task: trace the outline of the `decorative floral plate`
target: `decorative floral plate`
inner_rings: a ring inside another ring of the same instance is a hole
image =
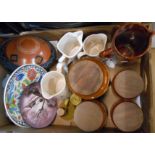
[[[32,64],[27,64],[29,65],[23,65],[15,70],[11,75],[6,84],[4,92],[4,104],[6,111],[7,114],[11,121],[18,126],[23,127],[29,127],[24,121],[21,115],[19,107],[19,98],[21,95],[25,87],[31,84],[32,83],[40,81],[42,77],[46,72],[46,70],[40,66]]]

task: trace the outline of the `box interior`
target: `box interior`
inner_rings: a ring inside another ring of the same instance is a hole
[[[110,73],[110,80],[112,81],[113,78],[116,73],[121,70],[126,69],[131,69],[137,71],[142,77],[145,82],[145,89],[141,95],[140,96],[140,104],[141,104],[144,115],[144,122],[140,130],[136,131],[137,132],[154,132],[155,130],[155,118],[154,116],[155,106],[153,103],[153,94],[155,90],[155,83],[154,85],[153,80],[155,77],[155,73],[153,69],[153,67],[155,64],[155,49],[151,49],[148,54],[144,56],[138,61],[132,65],[124,66],[118,66],[114,69],[109,69]],[[57,132],[66,132],[70,133],[75,132],[75,133],[82,132],[79,128],[77,128],[73,121],[74,120],[66,121],[62,120],[62,119],[57,117],[53,125],[50,126],[42,129],[25,128],[21,128],[14,125],[6,116],[4,107],[3,102],[3,89],[1,85],[0,88],[0,132],[43,132],[47,133],[52,132],[56,133]],[[105,26],[95,26],[79,28],[66,29],[62,29],[52,30],[42,31],[24,32],[19,35],[25,35],[30,34],[39,36],[44,38],[49,41],[56,41],[60,39],[65,32],[70,32],[74,31],[83,30],[84,34],[84,38],[89,35],[93,33],[104,33],[106,34],[108,38],[108,42],[107,47],[109,47],[112,36],[115,30],[117,29],[118,25],[109,25]],[[111,85],[108,91],[104,96],[99,98],[100,101],[104,102],[104,103],[107,107],[109,112],[112,105],[119,100],[118,96],[114,94]],[[120,132],[120,131],[116,129],[111,120],[110,115],[108,115],[108,120],[105,126],[106,127],[96,132]],[[7,72],[0,64],[0,80],[2,81],[5,76]],[[59,58],[60,54],[58,54]]]

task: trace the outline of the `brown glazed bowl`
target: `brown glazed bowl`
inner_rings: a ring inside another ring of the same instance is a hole
[[[11,39],[5,42],[1,50],[2,50],[3,55],[0,55],[0,60],[1,58],[3,62],[5,58],[7,62],[8,61],[9,61],[8,64],[7,68],[12,68],[9,66],[13,65],[20,66],[24,64],[36,64],[40,65],[45,68],[48,66],[46,64],[45,66],[43,65],[50,61],[51,61],[51,57],[52,58],[52,62],[55,57],[55,48],[47,41],[39,37],[29,35],[25,35],[23,36],[19,36]],[[8,69],[11,70],[13,69]],[[9,63],[10,61],[10,65]]]
[[[93,58],[83,58],[81,59],[76,61],[76,62],[71,64],[71,66],[69,66],[69,71],[67,77],[67,82],[69,87],[71,91],[79,96],[83,99],[90,100],[92,100],[101,96],[106,92],[109,86],[109,72],[107,68],[99,59]]]

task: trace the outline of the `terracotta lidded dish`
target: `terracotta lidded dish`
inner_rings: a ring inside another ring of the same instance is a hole
[[[4,59],[4,63],[2,62],[9,70],[13,71],[15,68],[24,64],[36,64],[40,65],[45,68],[50,64],[48,63],[53,63],[54,60],[56,55],[55,54],[55,49],[52,44],[51,44],[47,41],[39,37],[30,35],[22,35],[24,36],[19,36],[8,40],[3,44],[2,49],[3,52],[1,53],[0,58],[3,62]]]
[[[114,124],[118,129],[124,132],[133,132],[139,129],[140,129],[141,126],[143,122],[143,113],[140,107],[136,104],[128,101],[123,101],[125,102],[120,102],[113,106],[112,110],[111,111],[111,117]]]
[[[140,75],[136,72],[131,70],[124,70],[122,71],[117,74],[116,75],[113,80],[113,88],[118,95],[123,98],[130,99],[137,97],[137,96],[141,94],[144,89],[144,82]]]
[[[104,104],[103,104],[98,101],[90,100],[92,101],[85,101],[78,105],[76,109],[75,108],[74,117],[74,121],[77,126],[82,130],[86,132],[92,132],[100,129],[104,127],[107,117],[107,112],[105,107]]]
[[[68,85],[71,91],[79,96],[83,99],[90,100],[97,98],[101,96],[107,91],[109,84],[109,73],[107,67],[99,60],[95,58],[83,58],[70,65],[67,79],[68,81]]]
[[[11,61],[16,64],[21,65],[25,63],[29,64],[30,63],[42,64],[49,60],[49,59],[51,55],[51,50],[48,44],[43,40],[37,37],[31,36],[22,36],[15,38],[9,42],[8,43],[6,47],[6,55],[10,61]]]

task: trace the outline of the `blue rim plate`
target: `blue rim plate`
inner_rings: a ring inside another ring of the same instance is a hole
[[[47,72],[45,69],[38,65],[30,64],[26,64],[28,65],[23,65],[19,67],[12,73],[7,82],[4,91],[4,96],[3,96],[5,111],[6,109],[6,113],[10,120],[15,124],[20,127],[30,127],[24,121],[21,115],[19,105],[19,99],[25,87],[31,84],[32,83],[40,81],[43,75]]]

